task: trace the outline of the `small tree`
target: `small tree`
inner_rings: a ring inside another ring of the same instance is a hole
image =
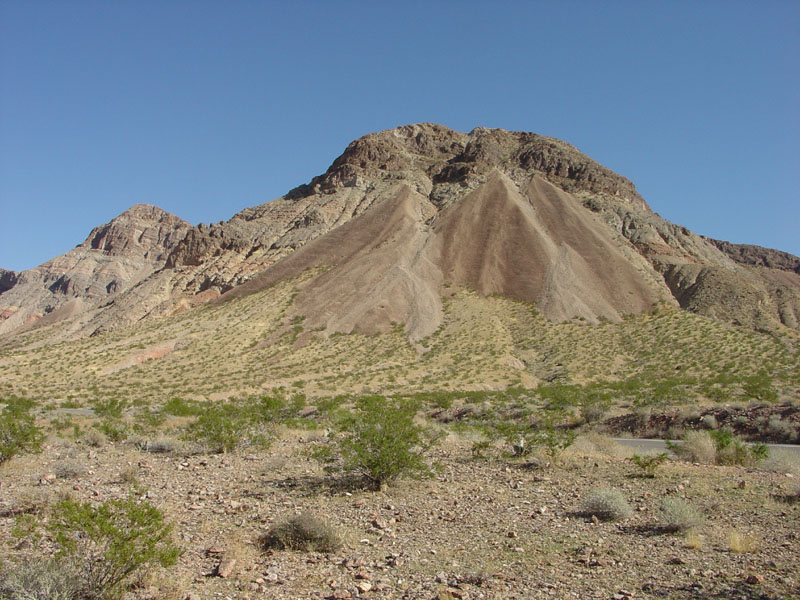
[[[439,440],[438,436],[415,423],[416,407],[411,403],[397,400],[390,401],[380,396],[370,396],[359,399],[357,406],[358,411],[342,422],[345,435],[339,442],[339,449],[344,462],[345,469],[357,472],[364,476],[372,488],[379,489],[387,482],[402,476],[422,476],[430,473],[430,468],[424,461],[424,453]]]
[[[72,500],[65,500],[56,505],[48,527],[53,534],[60,549],[59,556],[74,562],[78,569],[76,577],[84,588],[85,597],[94,599],[120,597],[124,585],[134,573],[144,568],[156,565],[164,567],[174,565],[182,551],[171,543],[170,537],[172,525],[164,521],[163,513],[150,504],[130,497],[122,500],[110,500],[95,507],[88,503],[79,503]]]

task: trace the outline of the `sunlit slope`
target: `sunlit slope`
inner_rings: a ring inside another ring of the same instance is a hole
[[[257,393],[281,387],[315,396],[356,392],[405,393],[436,390],[503,389],[509,386],[533,387],[541,383],[585,384],[596,382],[621,399],[633,393],[637,402],[696,402],[732,399],[795,399],[800,381],[800,356],[795,332],[787,329],[783,338],[747,330],[670,307],[627,317],[620,323],[602,322],[596,325],[577,319],[557,324],[542,317],[532,305],[445,284],[443,323],[434,333],[412,344],[399,323],[388,334],[325,334],[324,330],[307,327],[304,319],[293,315],[295,298],[321,270],[316,269],[265,290],[213,306],[203,306],[99,336],[54,344],[46,343],[56,326],[36,330],[19,337],[15,346],[0,350],[0,391],[34,398],[56,406],[69,399],[78,405],[113,396],[134,403],[160,402],[174,396],[214,399]]]

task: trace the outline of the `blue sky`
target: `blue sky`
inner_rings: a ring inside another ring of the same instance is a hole
[[[800,253],[800,149],[800,2],[757,2],[599,2],[272,2],[0,0],[0,267],[18,270],[32,267],[81,243],[89,231],[139,202],[153,203],[195,224],[229,219],[239,209],[268,201],[324,171],[349,142],[366,133],[414,122],[433,121],[464,131],[481,126],[531,131],[564,139],[607,166],[633,180],[652,208],[664,217],[704,235]]]

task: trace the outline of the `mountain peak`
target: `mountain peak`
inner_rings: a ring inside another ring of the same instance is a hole
[[[93,229],[81,247],[98,250],[110,255],[134,255],[148,260],[159,261],[163,259],[168,251],[180,240],[191,225],[182,219],[156,206],[147,204],[135,204],[109,222]]]
[[[496,128],[477,127],[468,133],[463,133],[435,123],[417,123],[365,135],[353,141],[324,174],[290,192],[288,197],[297,198],[317,193],[331,193],[342,187],[355,187],[366,179],[404,180],[439,204],[449,204],[458,189],[473,188],[485,179],[493,169],[498,169],[519,183],[536,173],[563,189],[574,192],[601,193],[616,197],[639,208],[648,208],[632,182],[596,162],[567,142],[529,132],[514,132]]]

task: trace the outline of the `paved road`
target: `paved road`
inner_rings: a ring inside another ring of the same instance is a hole
[[[642,439],[620,438],[614,438],[614,441],[626,446],[642,451],[655,451],[660,452],[667,451],[665,440],[655,439]],[[766,444],[770,451],[777,450],[787,450],[800,455],[800,445],[786,444]]]

